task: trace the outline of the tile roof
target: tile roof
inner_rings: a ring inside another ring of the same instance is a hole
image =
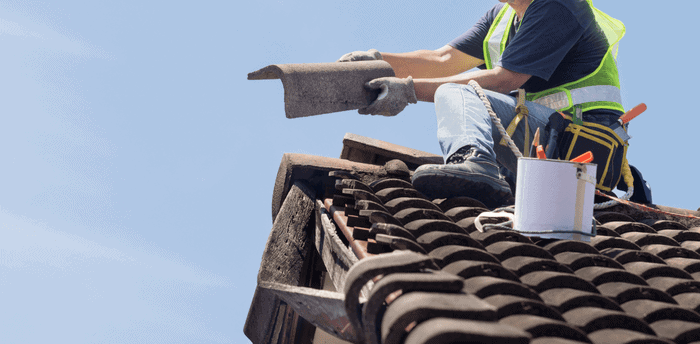
[[[347,134],[342,159],[285,155],[276,184],[273,200],[273,219],[278,215],[282,203],[295,181],[304,180],[315,192],[319,211],[333,219],[340,239],[360,259],[340,276],[346,314],[359,339],[371,343],[438,343],[442,342],[539,343],[700,343],[700,220],[655,212],[647,212],[621,205],[593,214],[598,223],[598,234],[590,243],[566,240],[545,240],[506,230],[491,230],[483,233],[475,229],[474,218],[488,209],[478,200],[466,198],[429,200],[410,185],[410,170],[423,163],[435,163],[437,156]],[[698,216],[698,212],[655,206],[659,209]],[[391,160],[398,155],[406,162]],[[364,286],[370,281],[375,282],[372,288]]]

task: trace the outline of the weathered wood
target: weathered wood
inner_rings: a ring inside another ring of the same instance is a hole
[[[331,221],[329,214],[320,200],[316,200],[316,228],[314,240],[316,248],[322,259],[327,272],[336,290],[344,290],[345,275],[351,266],[358,261],[357,257],[345,246],[338,235],[335,225]]]
[[[315,192],[302,182],[295,182],[282,205],[279,213],[275,220],[264,251],[258,277],[258,283],[265,282],[272,282],[294,286],[304,285],[309,278],[308,274],[312,273],[309,261],[315,253],[313,240],[315,200]],[[295,314],[277,297],[265,290],[258,287],[255,292],[244,328],[244,333],[255,344],[282,343],[293,341],[296,324]]]
[[[294,311],[315,326],[346,341],[357,342],[357,335],[350,324],[344,309],[344,297],[342,293],[303,287],[296,287],[275,283],[261,282],[259,287],[271,292],[285,301],[288,306],[294,309]]]
[[[412,170],[423,164],[443,164],[444,161],[442,156],[409,148],[402,146],[379,140],[350,133],[346,133],[343,139],[343,146],[340,158],[356,162],[368,164],[383,165],[387,162],[396,159],[401,160]]]
[[[345,171],[353,174],[368,184],[377,179],[388,175],[386,169],[382,166],[359,163],[346,160],[292,153],[285,153],[280,163],[273,191],[272,204],[272,219],[275,220],[281,210],[281,206],[286,198],[291,187],[295,181],[302,181],[310,188],[315,191],[317,198],[322,199],[335,193],[335,184],[336,178],[329,177],[329,171]]]
[[[256,286],[255,292],[249,310],[244,327],[244,334],[250,339],[253,344],[268,344],[273,336],[273,330],[274,326],[277,322],[277,318],[280,312],[280,300],[267,290],[261,289]]]
[[[263,259],[258,276],[258,281],[272,281],[280,283],[294,285],[303,273],[301,269],[307,254],[309,254],[311,233],[306,233],[305,228],[311,219],[315,208],[315,194],[301,182],[296,182],[293,186],[284,203],[280,213],[273,225],[273,227],[263,254]]]

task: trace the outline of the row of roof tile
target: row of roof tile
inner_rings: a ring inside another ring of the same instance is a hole
[[[429,201],[404,178],[384,178],[368,183],[338,173],[332,205],[345,212],[349,240],[366,241],[368,256],[351,269],[350,281],[363,266],[382,265],[380,270],[366,269],[359,284],[380,276],[362,312],[354,322],[363,329],[369,343],[430,343],[446,341],[529,342],[631,343],[644,342],[671,343],[690,343],[700,337],[700,227],[689,228],[678,222],[658,219],[636,222],[624,213],[596,213],[598,234],[590,243],[562,240],[544,240],[509,230],[477,231],[474,222],[477,215],[488,210],[480,201],[464,198]],[[346,288],[346,300],[357,300],[359,289]],[[407,255],[415,255],[414,260],[426,260],[423,264],[405,265]],[[402,295],[388,302],[387,296],[398,291]],[[348,308],[348,315],[361,313]]]

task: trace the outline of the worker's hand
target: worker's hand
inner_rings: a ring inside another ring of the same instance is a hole
[[[394,116],[401,112],[409,103],[413,104],[417,103],[417,98],[415,92],[413,80],[411,76],[403,79],[395,77],[386,77],[374,79],[365,85],[370,89],[380,89],[379,97],[367,107],[357,110],[361,114],[366,114],[388,116]]]
[[[382,56],[378,50],[374,49],[371,49],[367,51],[355,51],[344,55],[336,62],[346,62],[361,61],[382,60]]]

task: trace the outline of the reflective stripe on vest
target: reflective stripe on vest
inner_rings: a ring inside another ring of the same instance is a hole
[[[559,111],[569,111],[576,105],[581,105],[583,111],[600,108],[624,111],[621,102],[621,94],[616,63],[618,44],[625,31],[624,26],[620,21],[613,18],[593,7],[591,0],[587,0],[596,18],[596,22],[602,29],[611,45],[596,71],[578,80],[550,89],[532,94],[528,94],[527,99]],[[484,60],[488,69],[493,69],[503,53],[516,13],[507,3],[499,12],[490,29],[484,43]]]
[[[503,9],[499,13],[489,31],[488,35],[484,41],[485,61],[487,69],[493,69],[496,65],[505,48],[506,43],[510,33],[511,25],[516,14],[514,10],[509,5],[505,5]],[[503,20],[504,17],[507,20]]]
[[[616,103],[621,103],[622,101],[620,89],[615,86],[605,85],[600,85],[598,86],[589,86],[568,91],[567,90],[532,100],[534,102],[552,109],[562,109],[571,107],[575,105],[593,102],[597,102],[602,101]]]

